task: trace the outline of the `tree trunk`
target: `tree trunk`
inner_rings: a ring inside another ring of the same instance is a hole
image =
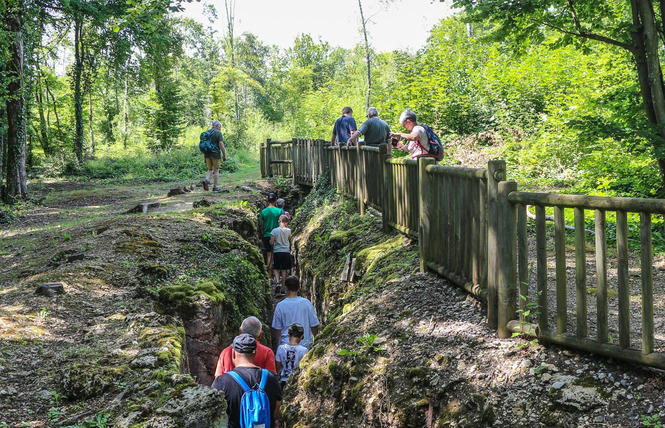
[[[125,68],[124,90],[123,111],[123,127],[122,134],[123,148],[127,150],[128,130],[128,74]]]
[[[91,153],[94,157],[95,151],[95,142],[94,138],[93,121],[93,116],[92,95],[92,91],[88,92],[89,98],[89,128],[90,132],[91,148]]]
[[[81,84],[83,68],[83,60],[84,56],[82,39],[83,27],[82,17],[80,15],[75,18],[74,35],[74,44],[75,58],[73,74],[75,119],[75,127],[74,150],[78,163],[81,164],[83,160],[83,147],[84,131],[82,107],[82,89]]]
[[[27,183],[25,166],[26,156],[25,110],[23,89],[24,89],[24,53],[21,11],[15,8],[9,10],[5,19],[12,39],[9,48],[9,60],[7,64],[7,74],[9,81],[7,88],[7,99],[6,106],[8,130],[7,141],[6,190],[4,197],[5,202],[12,203],[18,198],[27,197]]]
[[[51,150],[49,142],[48,130],[48,126],[44,111],[43,93],[40,80],[38,75],[35,90],[35,99],[37,103],[38,112],[40,120],[39,134],[41,138],[41,145],[45,155],[50,157],[51,153]]]
[[[5,121],[6,121],[5,106],[0,104],[0,198],[4,195],[5,191],[3,183],[3,179],[5,176],[6,154],[6,137],[7,137]]]
[[[364,37],[366,58],[367,78],[367,86],[366,107],[367,110],[370,106],[371,92],[371,69],[370,50],[367,33],[366,27],[366,23],[363,12],[361,0],[358,0],[362,26],[363,35]]]
[[[657,127],[658,135],[653,142],[655,155],[658,163],[662,183],[661,194],[665,191],[665,155],[663,151],[665,144],[665,88],[660,61],[658,32],[656,22],[656,17],[651,2],[636,0],[631,0],[634,24],[637,29],[633,38],[635,50],[633,54],[636,62],[641,91],[648,120]]]

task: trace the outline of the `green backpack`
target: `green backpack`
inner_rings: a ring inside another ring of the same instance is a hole
[[[219,151],[218,147],[215,147],[212,142],[212,130],[201,132],[200,137],[199,148],[202,153],[218,152]]]

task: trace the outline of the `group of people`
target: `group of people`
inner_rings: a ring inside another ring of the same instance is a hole
[[[381,144],[391,144],[396,148],[410,153],[412,159],[430,155],[430,141],[424,127],[418,124],[416,114],[410,110],[404,110],[399,118],[399,123],[409,132],[403,133],[391,132],[389,125],[379,117],[378,108],[369,106],[366,113],[367,120],[358,128],[353,117],[353,110],[349,106],[342,108],[342,116],[337,119],[333,128],[331,142],[332,146],[341,145],[356,146],[359,136],[364,135],[364,144],[370,146],[377,146]]]
[[[369,107],[366,112],[366,119],[358,129],[357,127],[352,108],[347,106],[342,109],[342,114],[335,122],[332,132],[331,145],[341,145],[356,146],[358,139],[363,134],[365,144],[369,146],[377,146],[381,144],[390,144],[394,147],[410,153],[412,160],[422,156],[429,156],[432,150],[431,144],[424,126],[418,124],[416,114],[408,109],[404,110],[399,117],[399,122],[408,132],[403,133],[391,132],[389,125],[379,117],[378,109],[374,107]],[[221,131],[221,123],[216,120],[209,131],[211,133],[213,150],[204,153],[207,170],[206,177],[202,183],[205,190],[209,190],[210,179],[214,180],[212,191],[222,190],[218,187],[219,171],[222,161],[226,161],[226,151]]]
[[[278,199],[273,192],[268,195],[268,206],[259,213],[259,229],[262,233],[262,240],[268,274],[272,285],[276,286],[275,293],[279,295],[285,295],[283,283],[293,264],[291,252],[291,243],[292,237],[291,230],[288,226],[290,222],[291,218],[290,214],[284,210],[285,199]]]
[[[243,397],[253,389],[260,389],[267,397],[266,411],[269,416],[267,427],[280,427],[279,414],[282,398],[282,388],[289,377],[297,367],[311,345],[319,329],[319,322],[314,307],[308,299],[299,296],[300,282],[296,276],[287,276],[284,281],[286,289],[286,298],[276,305],[271,327],[272,327],[274,349],[259,343],[263,335],[261,320],[253,316],[246,318],[239,327],[239,334],[228,347],[221,351],[215,371],[215,379],[211,387],[224,391],[227,402],[227,411],[230,428],[241,428],[243,415],[246,411]]]

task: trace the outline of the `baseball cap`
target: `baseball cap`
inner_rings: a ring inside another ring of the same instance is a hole
[[[239,353],[246,354],[251,354],[255,352],[257,346],[255,338],[247,333],[243,333],[235,337],[233,341],[232,346],[235,351]]]

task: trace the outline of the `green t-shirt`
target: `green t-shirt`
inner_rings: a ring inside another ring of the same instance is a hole
[[[259,216],[259,220],[263,221],[264,237],[271,237],[271,233],[273,229],[279,227],[279,218],[282,214],[282,209],[277,207],[267,207],[261,211]]]
[[[212,128],[208,131],[211,132],[211,142],[215,150],[211,152],[207,152],[205,155],[206,157],[216,159],[221,159],[221,152],[219,146],[220,141],[223,142],[223,137],[220,131],[216,129]]]

